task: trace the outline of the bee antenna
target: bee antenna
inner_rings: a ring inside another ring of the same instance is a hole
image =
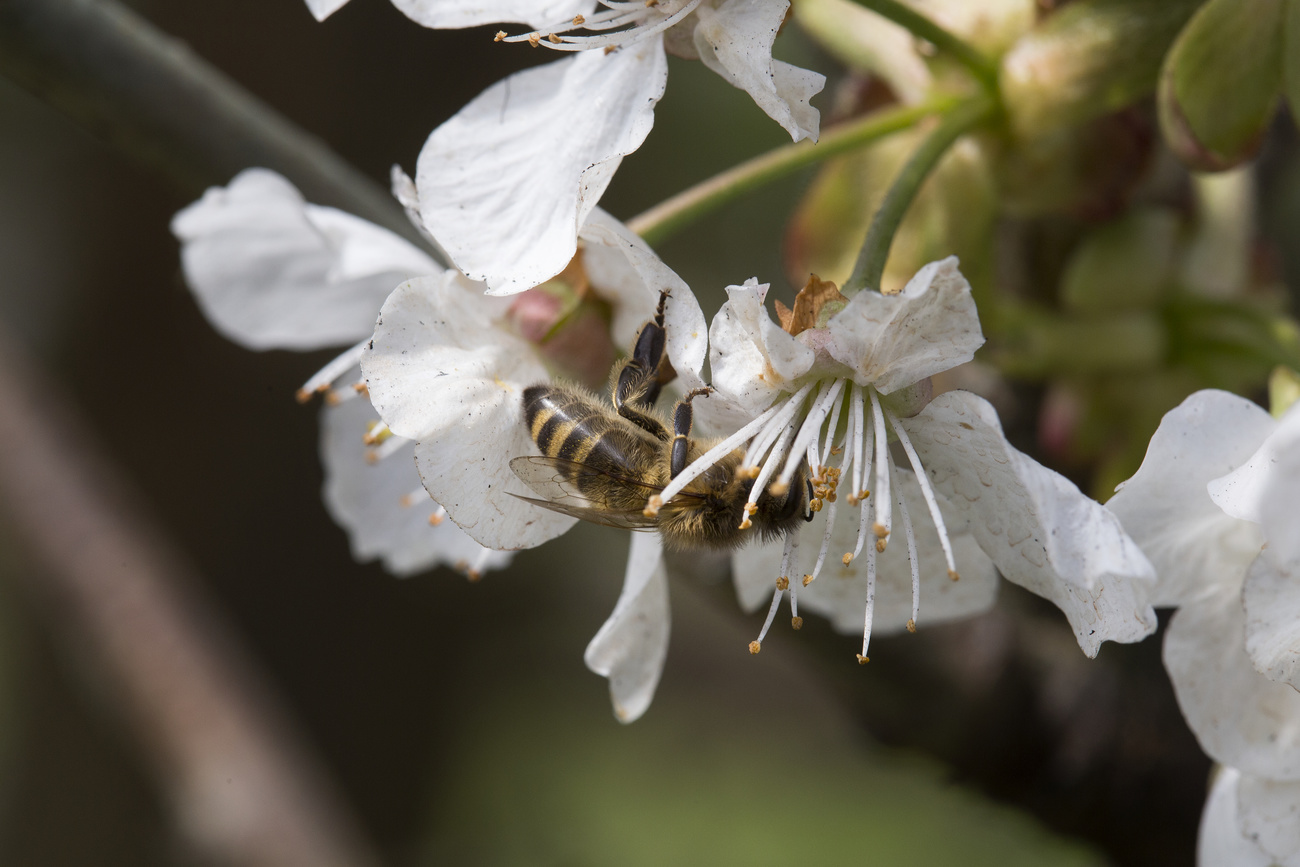
[[[805,478],[808,496],[808,504],[804,519],[807,522],[812,522],[815,514],[810,506],[815,495],[814,488],[811,479]]]

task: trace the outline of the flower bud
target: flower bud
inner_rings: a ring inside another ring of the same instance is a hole
[[[1210,0],[1196,13],[1178,37],[1165,60],[1161,74],[1158,102],[1161,129],[1170,148],[1189,166],[1206,172],[1228,169],[1253,156],[1276,109],[1282,78],[1283,29],[1286,7],[1284,0]]]
[[[1154,90],[1164,54],[1201,0],[1076,0],[1043,20],[1035,29],[1017,42],[1003,58],[1000,79],[1001,94],[1013,129],[1021,138],[1032,138],[1076,126],[1129,105]]]
[[[1066,266],[1061,285],[1061,301],[1070,310],[1082,313],[1102,313],[1125,310],[1138,310],[1152,307],[1164,293],[1172,277],[1179,224],[1178,214],[1163,208],[1133,209],[1120,218],[1094,230],[1079,244]]]

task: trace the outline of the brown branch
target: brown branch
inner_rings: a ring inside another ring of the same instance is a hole
[[[198,56],[115,0],[0,0],[0,72],[99,136],[121,147],[127,154],[169,177],[191,196],[211,185],[223,184],[245,167],[269,167],[289,177],[310,201],[337,206],[388,228],[422,245],[423,241],[385,188],[356,170],[317,138],[305,132]]]
[[[215,611],[192,572],[146,516],[127,482],[105,457],[55,386],[25,360],[9,334],[0,333],[0,505],[36,565],[24,577],[64,640],[69,640],[118,706],[171,805],[182,834],[213,863],[286,867],[342,867],[379,862],[320,768],[301,746],[287,717]]]

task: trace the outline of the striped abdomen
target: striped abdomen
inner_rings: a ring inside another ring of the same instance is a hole
[[[644,490],[628,488],[625,492],[610,482],[620,479],[663,484],[654,477],[661,474],[659,446],[627,422],[582,393],[547,385],[536,385],[525,389],[523,402],[525,418],[531,436],[544,455],[574,462],[597,472],[582,474],[577,472],[569,479],[582,494],[613,508],[640,508],[646,497]]]

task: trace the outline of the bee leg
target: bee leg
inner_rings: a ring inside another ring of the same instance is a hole
[[[676,406],[674,413],[674,432],[670,463],[670,479],[675,478],[687,465],[689,445],[689,436],[693,420],[693,410],[691,402],[695,397],[706,396],[712,392],[711,386],[689,391]]]
[[[670,436],[657,419],[643,411],[652,409],[658,399],[662,383],[661,370],[665,361],[666,332],[664,326],[664,311],[669,292],[665,290],[661,294],[655,317],[644,325],[638,335],[629,358],[620,369],[613,386],[613,403],[620,415],[661,440],[667,440]]]

